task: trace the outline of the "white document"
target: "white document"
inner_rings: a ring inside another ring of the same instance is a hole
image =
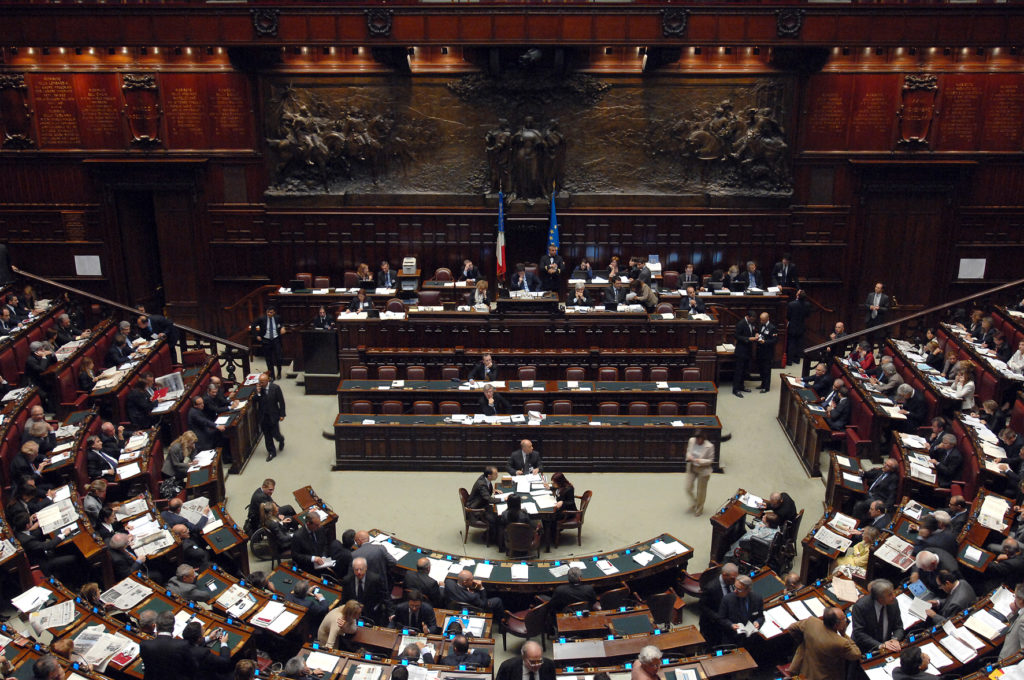
[[[561,578],[565,576],[570,568],[569,564],[562,564],[555,567],[550,568],[549,571],[555,578]]]
[[[814,617],[815,615],[806,604],[804,601],[798,600],[791,600],[785,603],[790,611],[797,620],[802,620]]]
[[[949,651],[960,663],[964,663],[976,657],[977,653],[969,646],[953,635],[948,635],[940,641],[943,648]]]
[[[978,610],[971,615],[965,622],[966,627],[989,641],[995,640],[1006,626],[989,612],[985,610]]]
[[[270,601],[251,618],[248,622],[252,625],[266,628],[277,618],[287,611],[283,603],[276,601]]]
[[[291,626],[293,622],[297,620],[299,615],[293,612],[284,611],[271,622],[267,627],[267,629],[278,634],[282,634]]]
[[[1011,614],[1010,606],[1014,600],[1013,592],[1001,586],[994,590],[990,596],[990,600],[994,609],[1008,619]]]
[[[529,567],[527,564],[519,563],[511,565],[511,578],[515,581],[529,581]]]
[[[598,560],[596,564],[599,570],[606,575],[613,574],[619,572],[619,569],[612,563],[608,560],[604,559],[605,560]]]
[[[633,555],[633,560],[642,566],[646,566],[648,564],[654,559],[654,555],[651,553],[646,551],[642,551]]]
[[[440,585],[443,586],[447,576],[452,567],[456,565],[449,561],[432,558],[427,558],[430,562],[430,567],[429,576]]]
[[[74,600],[68,600],[30,614],[29,619],[30,623],[37,629],[46,629],[65,626],[73,621],[75,617],[75,613]]]
[[[329,675],[333,673],[340,659],[337,657],[318,651],[312,651],[305,660],[305,665],[309,668],[315,670],[319,670]]]
[[[964,556],[968,561],[977,562],[981,561],[983,557],[982,551],[974,546],[968,545],[965,549]]]
[[[474,572],[474,578],[484,578],[482,579],[490,578],[494,565],[481,562],[476,565]]]
[[[953,664],[953,662],[941,648],[933,642],[930,642],[921,646],[922,653],[927,654],[930,661],[930,665],[940,670],[943,668]]]
[[[844,481],[857,485],[862,485],[863,481],[860,475],[855,475],[845,471],[842,474]]]
[[[222,415],[215,420],[216,425],[227,425],[231,421],[232,417],[231,415]]]
[[[900,612],[903,625],[905,629],[925,619],[924,615],[918,616],[910,609],[914,599],[905,593],[901,593],[896,599]]]
[[[140,466],[136,461],[127,465],[118,467],[117,471],[120,479],[127,479],[135,476],[141,474],[141,470]]]
[[[857,520],[845,514],[837,512],[833,518],[827,523],[830,525],[840,531],[846,533],[848,533],[856,529],[857,524]]]
[[[764,611],[765,620],[770,620],[781,629],[784,630],[790,625],[797,621],[782,605],[773,607]]]

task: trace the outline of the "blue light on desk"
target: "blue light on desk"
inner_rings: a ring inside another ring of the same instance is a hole
[[[787,594],[784,597],[784,601],[788,601],[790,599],[791,595]]]
[[[654,635],[659,635],[663,632],[661,630],[656,628],[654,631]],[[667,664],[667,659],[665,661]]]
[[[246,586],[246,582],[244,579],[239,581],[240,586],[244,587]]]
[[[627,607],[625,606],[620,606],[619,611],[621,612],[625,612],[627,609]]]
[[[73,664],[72,662],[72,668],[75,670],[79,670],[80,668],[79,664],[78,662],[74,662]]]
[[[868,660],[872,659],[874,655],[872,652],[869,652],[865,654],[866,659]]]
[[[625,552],[625,554],[629,555],[630,553],[631,555],[632,549],[626,549]]]
[[[291,569],[293,572],[297,572],[298,571],[297,566],[295,566],[293,565]]]
[[[277,599],[277,595],[275,594],[271,594],[271,600],[276,601]]]
[[[917,635],[911,635],[909,636],[909,640],[911,643],[915,642],[916,636]]]
[[[228,625],[232,625],[233,623],[233,619],[232,617],[228,617],[226,621]]]
[[[319,644],[318,642],[314,642],[312,643],[312,647],[314,650],[318,650],[319,648]]]
[[[715,656],[722,656],[723,654],[723,650],[716,650],[715,652]]]
[[[566,672],[569,673],[575,672],[574,671],[574,667],[570,666],[566,668]]]
[[[561,562],[559,561],[555,561],[554,564],[555,567],[560,566]]]
[[[486,565],[490,565],[491,564],[490,560],[484,560],[484,564]]]
[[[629,662],[625,664],[625,669],[627,670],[631,670],[633,665],[632,662]]]
[[[130,632],[132,629],[132,627],[130,623],[126,623],[128,624],[125,624],[125,630]]]
[[[467,670],[467,666],[464,664],[460,664],[459,666],[459,670],[462,671],[463,671]]]
[[[662,659],[662,665],[668,665],[671,661],[668,657]],[[660,632],[660,629],[659,631],[656,632]]]
[[[364,654],[364,659],[368,661],[372,660],[372,655],[370,654]]]
[[[598,556],[593,556],[592,559],[592,561],[597,562],[599,560]]]
[[[560,637],[559,640],[560,643],[566,643],[566,638],[564,637]]]
[[[328,585],[328,581],[326,578],[322,578],[322,585]]]
[[[39,651],[41,650],[41,645],[37,643],[36,642],[33,646],[33,650],[38,652]]]
[[[463,609],[462,612],[461,612],[463,616],[465,616],[469,614],[468,609]]]
[[[360,620],[358,621],[357,622],[357,627],[361,627],[365,626],[365,625],[364,621]]]
[[[172,595],[171,591],[169,590],[165,590],[165,594],[167,597],[171,597]]]
[[[409,664],[409,663],[408,659],[403,659],[401,663],[404,666],[408,666]]]
[[[613,635],[608,635],[607,638],[609,640],[614,640],[615,638],[615,636]]]
[[[416,552],[419,553],[423,552],[422,551],[422,549],[420,548],[416,548]]]
[[[452,556],[451,555],[447,555],[445,556],[447,560],[452,560]]]

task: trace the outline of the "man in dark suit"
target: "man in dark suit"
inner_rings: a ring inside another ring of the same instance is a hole
[[[520,263],[516,265],[516,270],[510,279],[509,290],[514,291],[522,290],[533,292],[539,292],[541,289],[541,283],[535,274],[526,271],[524,264]]]
[[[116,428],[112,422],[106,421],[101,426],[99,435],[102,445],[102,449],[106,454],[115,458],[119,456],[125,444],[123,436],[124,432],[124,426],[117,426]]]
[[[143,640],[140,644],[140,653],[144,667],[143,680],[175,680],[198,677],[198,666],[187,641],[173,638],[175,620],[173,611],[164,611],[157,614],[156,625],[157,632],[155,639]]]
[[[493,481],[497,478],[498,472],[496,466],[485,466],[484,472],[474,483],[467,501],[467,507],[471,509],[484,509],[484,519],[489,523],[488,539],[497,543],[497,517],[492,508],[495,502],[493,494]]]
[[[975,603],[977,596],[973,588],[966,580],[959,578],[955,575],[945,571],[940,571],[936,576],[936,581],[940,589],[946,596],[938,606],[937,610],[933,608],[927,610],[930,625],[941,625],[947,619],[963,611]]]
[[[481,277],[479,270],[469,258],[465,258],[461,269],[458,278],[459,281],[475,281],[480,279]]]
[[[55,405],[47,387],[41,376],[51,366],[56,364],[58,360],[53,350],[48,344],[39,341],[35,341],[29,344],[30,353],[26,360],[23,375],[24,384],[34,386],[39,390],[48,411],[53,412]]]
[[[999,545],[998,554],[985,571],[986,577],[990,579],[984,589],[985,593],[1000,584],[1012,589],[1024,579],[1024,553],[1019,542],[1011,537],[1007,537]],[[992,550],[995,546],[989,545],[987,549]]]
[[[906,419],[902,424],[900,431],[908,433],[915,433],[923,424],[927,417],[927,402],[922,392],[913,388],[909,383],[903,383],[896,388],[895,400],[901,414],[905,415]]]
[[[105,363],[106,367],[112,367],[119,366],[129,361],[132,351],[125,335],[118,333],[115,336],[105,356]]]
[[[201,602],[208,602],[215,594],[208,589],[196,584],[196,573],[194,568],[186,563],[178,565],[174,576],[166,583],[167,589],[174,594],[187,600]]]
[[[280,423],[286,418],[286,411],[285,402],[281,388],[275,383],[270,382],[270,376],[266,373],[259,375],[258,387],[255,397],[258,410],[258,415],[260,427],[263,434],[268,453],[267,462],[271,461],[277,456],[276,439],[282,451],[285,445],[285,440],[280,430]]]
[[[558,254],[558,247],[552,244],[548,246],[548,252],[540,258],[539,269],[541,273],[541,282],[543,290],[548,291],[558,291],[561,283],[561,276],[564,269],[564,261],[561,255]]]
[[[130,546],[128,533],[116,533],[108,539],[108,553],[110,557],[115,580],[120,581],[142,568],[147,560],[147,556],[136,554]],[[152,580],[161,581],[155,575],[154,571],[150,568],[149,575]]]
[[[138,430],[150,428],[157,422],[157,418],[152,413],[153,403],[147,392],[148,385],[142,378],[136,381],[126,397],[125,404],[125,410],[127,418],[133,430]]]
[[[406,575],[404,581],[404,586],[406,590],[415,590],[420,593],[423,598],[433,606],[438,607],[444,604],[441,594],[439,583],[429,575],[430,569],[430,563],[429,558],[425,557],[418,558],[416,571]]]
[[[61,534],[50,538],[43,534],[39,527],[38,521],[24,513],[17,513],[10,520],[15,530],[15,535],[30,563],[38,565],[46,576],[55,576],[65,583],[81,582],[81,567],[73,555],[58,555],[56,551],[63,538]]]
[[[444,592],[449,608],[459,609],[460,603],[467,604],[478,609],[491,612],[497,619],[504,615],[504,609],[501,599],[497,597],[488,597],[487,593],[481,582],[473,578],[472,572],[464,569],[458,575],[457,579],[447,579],[445,583]]]
[[[586,603],[588,609],[592,608],[597,599],[597,595],[593,586],[582,584],[582,571],[577,567],[571,567],[566,575],[567,583],[556,587],[549,602],[549,609],[553,619],[555,614],[562,612],[566,606],[580,602]]]
[[[293,538],[291,547],[293,559],[300,568],[310,573],[316,574],[323,570],[333,573],[333,568],[323,566],[326,559],[334,559],[337,563],[337,554],[341,549],[341,544],[336,540],[330,539],[321,527],[321,520],[316,512],[307,513],[305,524],[296,531]]]
[[[87,470],[90,480],[95,480],[105,476],[110,482],[115,478],[118,465],[118,457],[107,454],[102,448],[102,441],[98,436],[92,435],[87,440]]]
[[[862,653],[872,652],[881,647],[887,652],[900,652],[899,641],[903,639],[904,633],[899,607],[896,602],[896,594],[892,583],[884,579],[878,579],[871,582],[868,587],[869,593],[858,600],[852,607],[852,638]]]
[[[751,361],[753,343],[757,341],[758,332],[755,328],[755,315],[753,310],[748,310],[746,314],[736,325],[734,333],[735,350],[734,354],[735,362],[732,391],[734,395],[742,398],[744,392],[751,392],[745,385]]]
[[[407,628],[418,633],[431,634],[441,633],[437,622],[434,610],[430,603],[424,601],[423,596],[418,590],[411,589],[406,591],[406,601],[398,604],[390,622],[390,627],[397,629]]]
[[[936,480],[939,487],[948,488],[952,480],[958,478],[963,464],[963,457],[957,446],[957,438],[955,434],[948,433],[943,435],[938,446],[933,448],[930,455],[936,476]]]
[[[824,398],[830,393],[834,380],[828,373],[827,366],[824,362],[817,363],[812,373],[802,379],[804,386],[812,389],[819,398]]]
[[[291,591],[285,594],[284,599],[288,602],[298,605],[306,609],[306,617],[310,628],[317,627],[328,612],[328,604],[324,595],[306,579],[300,578],[295,581]]]
[[[282,335],[287,331],[276,317],[276,308],[271,305],[266,308],[265,316],[257,318],[253,325],[253,331],[256,338],[260,341],[270,377],[280,379],[282,375]]]
[[[210,510],[208,506],[205,507],[203,515],[197,522],[193,523],[180,514],[184,502],[179,498],[172,498],[169,502],[167,508],[161,512],[160,518],[169,526],[180,524],[184,525],[194,536],[199,536],[203,528],[208,522],[210,518]]]
[[[948,530],[955,536],[959,536],[970,514],[970,508],[965,499],[962,495],[953,495],[950,499],[946,512],[950,517],[950,526]]]
[[[8,307],[4,307],[0,309],[0,335],[8,335],[17,327],[17,321],[12,316]]]
[[[681,287],[691,284],[694,286],[699,287],[701,283],[701,277],[695,270],[693,263],[687,263],[684,268],[684,271],[679,274],[679,283]]]
[[[908,580],[910,582],[920,581],[932,593],[940,593],[940,588],[936,578],[939,572],[944,570],[958,577],[960,576],[957,561],[953,554],[939,548],[932,548],[917,553],[915,566],[911,568]]]
[[[763,289],[764,286],[762,273],[758,270],[755,261],[748,261],[746,271],[739,276],[739,281],[746,285],[747,288],[754,288]]]
[[[480,412],[485,415],[490,416],[508,414],[510,410],[509,402],[500,394],[495,392],[493,385],[488,384],[483,387],[483,393],[480,398],[479,403]]]
[[[468,376],[468,380],[476,380],[488,382],[498,379],[498,368],[494,362],[491,353],[486,353],[481,357],[481,361],[474,365]]]
[[[541,472],[541,457],[539,452],[535,450],[530,440],[525,439],[520,442],[521,448],[513,452],[510,456],[507,467],[509,475],[537,474]]]
[[[773,492],[769,496],[766,502],[767,508],[773,511],[778,518],[780,527],[796,518],[797,514],[797,510],[795,502],[787,492]]]
[[[182,559],[184,563],[192,566],[197,572],[201,572],[209,567],[211,559],[210,554],[207,549],[205,542],[201,544],[191,535],[187,527],[183,524],[175,524],[171,526],[171,533],[181,542],[182,550]]]
[[[811,306],[809,302],[805,300],[805,294],[802,289],[798,289],[793,300],[787,304],[787,365],[800,362],[803,348],[803,338],[806,328],[806,319],[810,316]]]
[[[192,400],[192,405],[187,415],[187,425],[197,436],[196,450],[200,451],[215,448],[217,444],[217,433],[225,431],[225,426],[216,424],[215,420],[210,417],[205,410],[205,399],[201,396],[194,396]]]
[[[322,305],[318,309],[317,315],[313,321],[313,326],[315,329],[328,330],[333,326],[334,321],[331,316],[327,314],[326,307]]]
[[[687,312],[692,315],[697,313],[701,314],[705,313],[706,309],[705,303],[697,296],[695,285],[689,285],[686,289],[687,295],[680,299],[679,309]]]
[[[11,459],[9,469],[9,475],[11,479],[18,480],[28,477],[35,479],[38,484],[42,478],[42,473],[40,469],[41,458],[39,456],[39,445],[34,441],[26,441],[21,447],[20,452]]]
[[[774,359],[775,347],[778,341],[778,327],[770,321],[770,315],[766,312],[762,312],[759,318],[759,326],[757,330],[757,357],[758,371],[761,378],[760,391],[765,394],[770,391],[771,377],[771,367]]]
[[[364,605],[364,615],[373,620],[377,625],[386,626],[392,615],[392,608],[391,597],[385,581],[377,574],[368,570],[365,558],[355,557],[352,561],[350,572],[342,581],[343,601],[356,600]]]
[[[227,633],[222,631],[216,640],[209,640],[216,643],[220,652],[215,654],[208,646],[202,634],[202,624],[198,621],[190,621],[182,631],[182,639],[189,644],[188,650],[195,661],[199,672],[198,677],[211,680],[226,680],[229,676],[234,667],[229,646]]]
[[[721,644],[724,638],[724,629],[722,620],[719,614],[721,604],[725,597],[733,591],[735,581],[738,575],[738,568],[736,564],[729,562],[723,565],[719,573],[701,583],[699,628],[702,635],[710,646]]]
[[[855,504],[854,509],[854,515],[859,518],[866,517],[870,506],[873,501],[880,501],[886,509],[895,506],[897,490],[899,483],[899,461],[891,457],[886,459],[881,467],[876,467],[865,471],[862,476],[863,482],[867,493],[865,498]]]
[[[396,558],[381,545],[370,541],[369,532],[362,530],[355,533],[354,539],[357,547],[352,553],[353,559],[360,557],[366,560],[369,570],[379,575],[386,584],[390,584],[390,569],[397,564]]]
[[[82,337],[86,337],[91,333],[88,331],[83,331],[74,327],[68,314],[64,313],[59,316],[56,325],[56,346],[60,347],[75,341]]]
[[[759,628],[764,622],[764,609],[762,596],[752,590],[752,582],[749,576],[741,575],[736,578],[733,591],[724,597],[719,608],[719,616],[724,627],[727,640],[744,641],[749,638],[738,634],[739,629],[749,622]]]
[[[468,640],[465,635],[457,635],[452,639],[451,651],[443,660],[444,665],[457,666],[463,665],[468,666],[486,667],[490,664],[490,655],[482,649],[471,649]]]
[[[501,663],[494,680],[555,680],[555,664],[551,659],[545,658],[540,644],[532,640],[527,640],[521,648],[521,658],[511,658]]]
[[[838,402],[833,406],[827,408],[825,416],[826,421],[830,428],[835,431],[842,431],[850,423],[851,409],[851,405],[849,395],[849,389],[845,384],[838,389],[839,395]]]
[[[867,295],[865,306],[866,310],[865,319],[865,327],[869,328],[875,326],[885,323],[891,307],[891,301],[889,296],[883,292],[884,288],[882,282],[877,282],[874,287],[873,291]]]
[[[890,514],[886,512],[886,506],[881,500],[872,500],[868,507],[868,518],[865,525],[860,531],[869,526],[877,529],[880,531],[887,529],[892,520]]]
[[[791,260],[789,254],[783,254],[780,262],[775,263],[772,269],[771,278],[773,285],[782,287],[795,288],[799,286],[799,283],[796,265]]]
[[[617,277],[611,277],[609,286],[605,292],[605,304],[625,304],[629,289],[623,286],[621,278]]]
[[[937,548],[955,555],[958,550],[957,540],[947,531],[940,530],[938,519],[931,513],[920,520],[918,531],[918,537],[914,542],[913,555],[925,550],[931,551]]]
[[[390,263],[386,260],[381,260],[380,269],[376,276],[376,286],[379,288],[383,288],[392,289],[397,287],[397,278],[395,273],[390,268]]]

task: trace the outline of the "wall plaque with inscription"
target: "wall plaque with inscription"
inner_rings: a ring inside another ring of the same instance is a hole
[[[1024,81],[1019,74],[989,74],[985,98],[985,110],[981,138],[981,151],[1021,151],[1024,140]]]
[[[933,74],[906,74],[901,92],[902,101],[897,113],[899,124],[898,146],[907,149],[927,148],[931,142],[929,138],[935,109],[935,101],[938,89],[938,77]]]
[[[848,148],[852,150],[890,150],[893,145],[897,106],[897,98],[902,84],[903,76],[896,74],[891,75],[856,75],[853,99],[853,112],[851,117]]]
[[[94,74],[80,73],[74,75],[74,88],[79,111],[80,129],[83,148],[96,149],[123,149],[126,145],[124,126],[122,120],[122,108],[117,75],[112,73],[104,74]]]
[[[201,74],[164,73],[160,75],[161,92],[167,127],[167,148],[178,150],[189,149],[204,149],[208,147],[206,127],[209,123],[209,112],[206,104],[205,89],[205,76]]]
[[[847,128],[851,107],[853,78],[844,75],[828,74],[817,74],[810,78],[805,96],[803,130],[803,147],[808,150],[829,150],[846,148]]]
[[[130,142],[136,146],[147,147],[159,146],[161,142],[160,130],[162,111],[159,101],[156,75],[151,73],[124,73],[121,79],[121,87],[125,110],[125,117],[131,137]]]
[[[982,74],[943,74],[939,80],[939,94],[940,98],[937,122],[936,140],[933,149],[944,151],[972,151],[978,149],[983,97],[986,77]]]
[[[254,149],[254,142],[252,132],[252,107],[250,103],[248,84],[244,74],[217,73],[204,75],[210,126],[210,140],[213,146],[219,149]]]
[[[24,74],[16,73],[0,74],[0,130],[2,130],[2,147],[7,148],[19,149],[32,148],[35,144],[32,131],[32,110],[29,104],[28,86]]]
[[[45,149],[63,149],[80,148],[82,144],[79,130],[78,111],[73,89],[73,74],[32,73],[27,75],[36,113],[37,136],[39,147]]]

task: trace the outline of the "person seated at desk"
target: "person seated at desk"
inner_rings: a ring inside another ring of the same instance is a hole
[[[103,479],[96,479],[88,485],[87,489],[88,493],[82,498],[82,507],[88,517],[95,524],[104,505],[107,489],[107,481]]]
[[[5,516],[9,522],[13,523],[13,518],[18,515],[32,516],[41,509],[53,503],[51,498],[55,493],[54,489],[45,492],[37,487],[35,475],[25,475],[14,478],[16,482],[12,490],[14,497],[4,508]]]
[[[400,664],[407,668],[410,665],[435,664],[434,656],[436,649],[433,645],[421,640],[420,641],[408,643],[400,652],[396,660]]]
[[[369,282],[374,280],[369,268],[366,263],[359,263],[355,272],[357,277],[360,282]]]
[[[514,494],[509,496],[506,502],[507,506],[505,510],[499,518],[499,550],[505,551],[505,529],[511,524],[527,524],[534,528],[539,533],[541,522],[532,518],[528,512],[522,509],[522,498]]]
[[[10,311],[5,307],[0,308],[0,336],[7,336],[17,328],[17,322],[11,315]]]
[[[873,377],[869,379],[869,383],[877,389],[882,395],[891,396],[900,385],[904,384],[904,381],[897,371],[895,364],[891,363],[887,363],[882,366],[882,375],[877,378]]]
[[[520,443],[520,449],[513,452],[509,458],[507,467],[509,475],[539,474],[541,471],[541,456],[539,452],[535,450],[531,441],[527,439],[523,439]]]
[[[77,378],[78,390],[85,393],[90,393],[94,388],[96,381],[95,364],[92,358],[87,356],[82,359],[79,372]]]
[[[684,268],[684,271],[679,274],[679,283],[683,286],[689,287],[691,285],[697,288],[701,287],[701,276],[696,272],[693,263],[687,263]]]
[[[803,378],[803,385],[813,390],[818,397],[822,398],[826,396],[830,393],[834,381],[828,373],[827,366],[824,362],[819,362],[814,368],[811,374]]]
[[[584,307],[590,307],[594,306],[593,301],[587,292],[584,283],[576,283],[574,289],[572,297],[566,302],[567,306]]]
[[[396,288],[397,282],[396,274],[390,268],[390,263],[386,260],[382,260],[380,264],[380,269],[376,276],[376,287],[379,288],[392,289]]]
[[[477,281],[481,279],[480,273],[479,269],[475,266],[470,258],[465,258],[461,269],[458,278],[459,281]]]
[[[593,280],[594,276],[592,265],[588,258],[584,257],[573,272],[571,278],[576,279],[584,279],[584,281],[588,283]]]
[[[368,312],[373,310],[374,308],[372,301],[368,299],[365,289],[360,288],[357,292],[355,297],[349,303],[347,307],[347,311],[352,312]]]
[[[843,431],[850,421],[851,413],[851,407],[849,395],[849,389],[845,384],[838,388],[838,401],[826,408],[825,421],[833,431]]]
[[[191,621],[185,625],[181,635],[182,639],[189,643],[188,653],[192,656],[199,671],[198,677],[214,680],[223,680],[229,676],[235,665],[231,658],[231,653],[228,641],[228,633],[222,630],[217,638],[208,640],[202,635],[202,623],[198,621]],[[219,653],[214,653],[207,644],[217,643]]]
[[[614,276],[609,279],[610,283],[609,287],[605,291],[605,304],[612,304],[621,305],[626,303],[627,295],[630,292],[623,285],[621,277]]]
[[[11,459],[9,466],[9,474],[11,479],[22,479],[29,477],[35,480],[38,486],[42,478],[46,462],[39,454],[40,450],[37,442],[30,440],[21,445],[20,452]],[[44,490],[49,490],[49,485],[44,485]]]
[[[108,455],[103,449],[101,439],[95,435],[91,435],[87,440],[87,474],[91,480],[105,479],[112,482],[116,478],[118,465],[118,457]]]
[[[82,330],[74,327],[68,314],[65,313],[58,316],[56,327],[56,342],[58,347],[60,347],[91,335],[91,329]]]
[[[637,280],[650,286],[653,280],[653,274],[650,268],[648,267],[646,258],[639,256],[630,257],[629,269],[627,274],[631,281]]]
[[[389,623],[390,628],[400,629],[407,628],[418,633],[431,634],[437,634],[441,631],[437,624],[435,612],[431,604],[425,601],[422,594],[417,589],[408,589],[406,593],[406,601],[399,603],[396,607],[395,612],[392,616]]]
[[[442,663],[446,665],[455,666],[463,665],[468,666],[486,667],[490,665],[491,661],[490,655],[482,649],[470,649],[469,642],[465,635],[459,634],[452,639],[451,650],[448,655],[443,658]]]
[[[871,344],[866,341],[861,341],[850,353],[849,358],[850,362],[857,368],[862,371],[867,371],[871,369],[875,366],[875,359]]]
[[[133,350],[130,346],[126,335],[119,333],[115,336],[105,356],[105,365],[108,367],[114,367],[119,366],[129,361]]]
[[[358,646],[353,639],[358,629],[358,623],[363,610],[363,605],[355,599],[350,599],[337,609],[328,612],[319,625],[317,632],[318,643],[326,649],[330,649],[349,652],[357,652]]]
[[[908,579],[908,583],[921,582],[931,593],[937,593],[941,590],[935,578],[942,569],[958,577],[960,574],[957,561],[953,554],[941,549],[933,548],[917,553],[915,565],[911,569]]]
[[[489,295],[488,288],[488,281],[484,279],[476,280],[475,288],[471,295],[470,300],[471,305],[489,305],[492,301]]]
[[[551,477],[550,484],[552,494],[556,501],[554,510],[557,518],[579,511],[576,504],[574,487],[562,472],[555,472]]]
[[[679,309],[690,314],[702,314],[706,313],[706,305],[697,295],[695,285],[688,285],[686,288],[686,295],[680,300]]]
[[[172,498],[169,502],[167,508],[161,512],[160,517],[167,525],[172,526],[179,524],[185,525],[192,535],[199,537],[203,529],[211,519],[211,511],[208,504],[201,509],[202,518],[193,523],[180,514],[184,503],[180,498]]]
[[[561,278],[564,268],[564,261],[561,255],[558,254],[558,246],[553,244],[549,244],[547,253],[541,257],[538,268],[540,272],[542,289],[546,291],[558,291],[561,286]]]
[[[449,608],[459,609],[463,604],[467,604],[478,609],[489,612],[499,620],[504,614],[504,607],[501,599],[497,597],[488,597],[486,590],[480,581],[474,579],[473,573],[465,569],[459,572],[457,579],[446,579],[444,590]]]
[[[1005,428],[1007,418],[1007,414],[1000,409],[998,402],[992,399],[983,401],[982,410],[978,413],[978,417],[984,421],[987,428],[993,433],[997,435]]]
[[[733,591],[723,598],[718,612],[728,640],[748,646],[756,638],[739,635],[738,631],[748,623],[759,629],[764,622],[763,599],[760,595],[752,590],[752,579],[746,575],[739,575],[735,580]]]
[[[51,425],[46,422],[35,421],[25,424],[28,436],[22,438],[23,443],[33,442],[37,444],[40,458],[48,457],[49,455],[56,446],[56,438],[55,431]]]
[[[851,546],[844,555],[836,559],[833,567],[833,571],[845,566],[854,567],[866,570],[873,545],[880,535],[880,530],[873,526],[866,526],[860,532],[861,540]]]
[[[486,382],[494,381],[498,379],[498,368],[494,362],[491,354],[487,353],[482,356],[480,361],[474,365],[473,369],[470,371],[468,379]]]
[[[922,353],[926,356],[925,363],[931,368],[936,371],[942,371],[945,355],[940,345],[935,339],[925,344]]]
[[[1019,584],[1014,589],[1014,598],[1010,606],[1010,614],[1005,620],[1010,626],[1005,636],[1004,642],[1000,650],[998,659],[1001,661],[1015,654],[1024,649],[1024,617],[1020,613],[1024,608],[1024,584]]]
[[[973,410],[975,403],[974,399],[975,387],[974,375],[975,373],[975,367],[973,363],[965,360],[957,363],[953,380],[951,386],[953,392],[952,397],[961,400],[960,410],[967,411]]]
[[[993,345],[991,349],[995,352],[996,358],[1005,363],[1009,361],[1013,353],[1013,347],[1007,341],[1005,334],[1001,331],[996,331],[993,337]]]
[[[658,295],[645,283],[637,279],[632,281],[630,285],[630,291],[626,296],[627,303],[638,304],[642,305],[648,313],[653,312],[658,303]]]
[[[313,328],[325,330],[332,328],[334,321],[327,313],[325,305],[321,305],[318,309],[318,313],[313,322]]]
[[[509,404],[501,394],[496,393],[492,384],[484,384],[483,393],[479,400],[480,413],[489,416],[508,414],[510,410]]]
[[[873,652],[880,648],[887,653],[900,651],[900,641],[904,636],[904,630],[893,584],[886,579],[876,579],[868,584],[868,593],[859,599],[852,607],[852,638],[862,653]]]
[[[342,549],[340,543],[335,539],[330,539],[322,528],[320,516],[315,512],[311,512],[306,515],[305,525],[299,528],[293,537],[292,548],[293,561],[302,569],[310,573],[316,573],[322,569],[336,576],[340,575],[332,568],[325,565],[328,558],[339,562],[337,553]]]
[[[139,378],[133,385],[126,398],[125,407],[127,418],[133,431],[147,429],[155,425],[159,418],[152,413],[153,404],[150,396],[147,392],[148,386],[144,378]]]
[[[483,473],[475,481],[465,506],[470,509],[483,510],[483,517],[488,525],[488,542],[493,541],[496,545],[498,541],[497,520],[497,515],[492,509],[495,503],[493,483],[497,478],[499,472],[495,466],[489,465],[484,468]]]
[[[661,649],[654,645],[646,645],[640,649],[637,658],[632,664],[630,680],[661,680],[663,677],[660,672],[662,656],[663,656]]]
[[[947,531],[941,529],[939,520],[934,513],[926,516],[920,521],[917,530],[918,537],[914,543],[912,555],[916,555],[924,550],[931,550],[937,548],[956,555],[958,547],[956,538]]]
[[[1007,362],[1007,365],[1010,370],[1019,373],[1024,372],[1024,340],[1021,340],[1016,351],[1013,354]]]
[[[117,521],[114,507],[109,505],[102,506],[94,523],[94,527],[101,540],[105,541],[116,533],[121,533],[125,532],[125,528],[122,522]]]
[[[531,272],[527,272],[524,263],[517,263],[515,271],[511,278],[509,286],[509,291],[522,291],[537,292],[541,291],[541,283],[537,276]]]
[[[952,480],[957,478],[960,473],[963,463],[963,456],[956,447],[957,439],[955,434],[949,433],[942,436],[940,444],[932,449],[930,461],[934,467],[936,476],[936,483],[939,487],[948,488]]]
[[[770,545],[780,530],[780,523],[778,515],[772,511],[764,512],[762,519],[755,519],[742,536],[731,545],[724,557],[728,560],[733,560],[736,556],[738,548],[748,553],[752,553],[755,542]]]
[[[566,575],[566,583],[561,584],[554,589],[549,604],[549,610],[553,616],[564,611],[568,606],[578,603],[585,603],[587,609],[593,609],[597,603],[597,595],[593,586],[582,583],[582,571],[577,567],[570,567]]]
[[[905,648],[900,654],[899,666],[892,671],[892,680],[925,680],[936,677],[928,673],[930,661],[929,657],[926,653],[922,652],[920,647],[913,646]]]
[[[318,587],[311,587],[311,583],[307,579],[299,578],[295,582],[291,591],[285,595],[285,600],[305,608],[310,628],[319,626],[328,609],[328,604],[325,597]]]
[[[294,516],[285,516],[277,505],[272,500],[260,505],[260,524],[271,533],[278,550],[282,552],[289,550],[299,526]]]
[[[930,601],[932,607],[926,610],[930,625],[940,625],[953,616],[972,606],[977,601],[977,596],[972,586],[965,580],[956,575],[941,569],[936,576],[936,582],[945,597],[936,599]]]
[[[899,460],[889,457],[884,462],[882,466],[869,469],[864,472],[862,476],[864,486],[866,490],[866,497],[855,504],[853,511],[855,517],[868,521],[873,518],[867,514],[873,501],[880,501],[883,505],[883,510],[895,506],[897,490],[899,483]]]
[[[627,272],[623,270],[620,264],[620,258],[617,256],[611,256],[608,267],[608,279],[610,282],[613,278],[620,277],[627,277]]]
[[[214,449],[221,445],[222,434],[226,429],[226,425],[218,425],[215,419],[210,417],[205,408],[205,400],[201,395],[192,398],[192,405],[188,413],[187,422],[189,428],[195,435],[197,439],[195,446],[199,451]]]
[[[187,600],[201,602],[208,602],[215,594],[206,588],[201,587],[196,584],[196,573],[193,567],[188,564],[180,564],[176,569],[175,576],[170,579],[166,585],[168,590],[175,595]]]
[[[730,276],[732,281],[742,282],[749,289],[751,288],[764,289],[764,282],[762,274],[758,269],[755,261],[748,261],[746,264],[746,271],[736,277],[733,277],[730,270]]]
[[[916,389],[908,383],[903,383],[896,388],[894,399],[900,413],[906,417],[905,422],[898,428],[901,432],[914,433],[922,426],[927,416],[927,402],[922,391]]]

